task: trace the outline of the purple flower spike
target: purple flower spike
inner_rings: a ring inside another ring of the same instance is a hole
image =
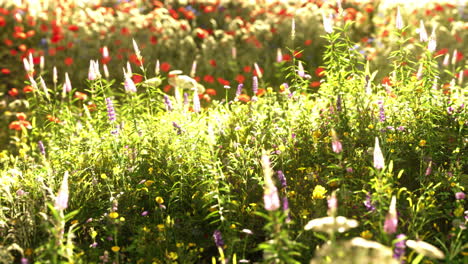
[[[252,89],[254,97],[256,94],[257,96],[258,90],[258,80],[257,76],[253,76]]]
[[[223,247],[224,245],[224,240],[223,242],[221,231],[217,230],[215,230],[213,234],[213,236],[215,243],[217,247]]]
[[[402,259],[405,255],[406,242],[407,238],[405,234],[400,234],[396,236],[396,239],[399,241],[395,243],[394,247],[393,258],[399,261],[402,261],[399,263],[406,263]]]
[[[109,120],[111,123],[115,121],[116,120],[116,116],[114,107],[112,101],[110,97],[109,97],[104,100],[106,100],[106,104],[108,116]]]
[[[282,187],[285,188],[287,187],[287,181],[285,176],[283,172],[281,171],[277,171],[277,175],[278,179],[280,182]]]

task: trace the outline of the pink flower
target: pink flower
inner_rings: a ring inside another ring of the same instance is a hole
[[[278,190],[277,190],[276,186],[272,185],[270,186],[266,186],[264,193],[264,197],[263,195],[265,209],[269,211],[274,211],[279,209],[280,207],[280,202],[278,194]]]
[[[455,195],[455,197],[457,200],[461,200],[465,199],[466,196],[465,193],[461,192],[457,192]]]
[[[392,196],[392,198],[390,206],[389,211],[386,216],[384,224],[384,232],[386,232],[388,234],[392,234],[396,232],[397,230],[398,222],[398,218],[396,208],[396,197],[394,196]]]

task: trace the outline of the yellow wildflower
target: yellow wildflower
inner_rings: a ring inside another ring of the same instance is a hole
[[[163,230],[164,232],[165,228],[164,224],[158,224],[157,227],[158,231],[162,232]]]
[[[177,260],[178,258],[178,254],[175,252],[170,252],[166,254],[166,257],[172,260]]]
[[[103,173],[99,176],[102,177],[100,178],[104,180],[108,178],[106,174],[104,173]]]
[[[419,146],[424,147],[426,144],[427,143],[426,140],[422,139],[421,141],[420,139]]]
[[[151,186],[154,182],[155,181],[149,180],[147,181],[143,184],[147,187]]]
[[[110,249],[114,252],[119,252],[120,251],[120,247],[118,246],[114,246]]]
[[[117,212],[111,212],[110,214],[109,212],[109,217],[113,219],[117,218],[119,215]]]
[[[369,239],[368,240],[372,239],[373,235],[369,230],[364,230],[366,231],[362,231],[360,234],[361,237],[365,239]]]
[[[163,204],[164,203],[164,199],[161,197],[159,196],[155,198],[155,201],[159,204]]]
[[[313,199],[324,199],[327,192],[327,191],[323,186],[319,185],[318,185],[314,188],[312,196]]]

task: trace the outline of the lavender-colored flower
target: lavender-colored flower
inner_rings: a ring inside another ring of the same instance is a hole
[[[235,93],[236,100],[238,96],[242,93],[243,85],[242,83],[239,83],[237,87],[236,94]]]
[[[72,88],[71,81],[70,81],[68,73],[65,73],[65,82],[63,86],[63,95],[64,95],[72,90]]]
[[[164,103],[167,111],[172,111],[173,109],[172,104],[169,97],[166,95],[164,95]]]
[[[396,16],[395,25],[398,30],[402,30],[404,26],[403,23],[403,19],[401,15],[400,9],[401,8],[397,7],[397,12]]]
[[[375,206],[373,204],[371,199],[371,195],[370,194],[366,194],[366,201],[365,199],[364,204],[366,208],[368,211],[372,211],[372,212],[376,210]]]
[[[133,81],[129,76],[126,76],[124,82],[124,87],[126,92],[130,92],[133,93],[137,92],[137,89],[134,82]]]
[[[380,147],[378,138],[376,136],[375,140],[374,155],[374,168],[378,169],[382,169],[385,165],[384,158],[381,150]]]
[[[177,130],[177,135],[180,135],[182,133],[182,129],[177,123],[173,121],[172,123],[174,128]]]
[[[27,258],[23,257],[21,258],[21,262],[19,263],[24,264],[29,264],[29,260]]]
[[[399,261],[401,262],[399,263],[405,263],[405,261],[401,259],[405,256],[405,254],[406,242],[407,238],[405,234],[400,234],[396,236],[397,241],[394,246],[393,257],[395,259]]]
[[[196,90],[194,90],[193,95],[193,111],[197,113],[199,113],[201,111],[201,107],[198,94]]]
[[[189,103],[189,98],[188,93],[185,93],[183,94],[184,98],[184,103],[183,101],[184,105],[188,105]]]
[[[223,242],[221,231],[217,230],[215,230],[213,234],[213,238],[215,243],[217,247],[223,247],[224,245],[224,240]]]
[[[378,101],[379,107],[379,121],[381,122],[385,122],[386,118],[385,114],[384,103],[383,101]]]
[[[111,123],[115,121],[116,120],[116,116],[115,111],[112,101],[113,100],[109,97],[108,97],[105,99],[106,101],[107,112],[109,120]]]
[[[42,141],[38,141],[38,147],[41,154],[44,155],[46,154],[44,145]]]
[[[148,215],[148,211],[143,211],[141,214],[141,216],[147,216]]]
[[[257,76],[253,76],[252,89],[254,96],[257,95],[258,91],[258,80]]]
[[[68,178],[69,174],[68,171],[66,171],[63,178],[61,186],[55,200],[55,209],[58,210],[62,211],[66,209],[68,206],[69,193],[68,184]]]
[[[455,198],[458,200],[464,200],[466,196],[464,192],[458,192],[455,194]]]
[[[305,74],[304,68],[301,61],[299,61],[298,66],[297,74],[302,78],[304,78]]]
[[[397,230],[398,223],[398,219],[396,207],[396,197],[394,196],[392,196],[392,198],[389,210],[386,216],[384,224],[384,232],[386,232],[388,234],[392,234],[396,232]]]
[[[284,174],[280,169],[278,172],[277,170],[277,176],[280,183],[283,188],[287,188],[287,182],[286,178]]]

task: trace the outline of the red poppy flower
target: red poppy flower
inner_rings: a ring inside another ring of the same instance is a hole
[[[218,77],[217,80],[221,85],[225,86],[230,84],[230,83],[229,81],[224,79],[220,77]]]
[[[386,76],[382,79],[381,83],[385,85],[392,86],[392,84],[390,78],[387,76]]]
[[[0,16],[0,27],[4,27],[6,25],[6,21],[4,17],[2,16]]]
[[[79,30],[79,27],[76,25],[70,25],[68,28],[69,30],[75,32]]]
[[[212,58],[209,62],[210,65],[214,67],[217,65],[216,62],[217,61],[213,59]]]
[[[243,71],[247,73],[251,72],[252,69],[251,66],[248,65],[244,67],[243,70]]]
[[[23,87],[23,92],[26,93],[33,92],[34,90],[32,86],[28,85],[24,86],[26,87]]]
[[[304,41],[304,45],[307,46],[311,45],[312,44],[312,40],[310,39],[308,39]]]
[[[239,74],[238,74],[235,79],[238,83],[244,83],[245,79],[245,77],[243,75]]]
[[[320,87],[321,83],[318,81],[314,81],[310,83],[310,87],[315,88]]]
[[[5,68],[4,67],[1,71],[1,73],[7,75],[5,74],[10,74],[11,72],[9,69]]]
[[[8,93],[10,96],[15,97],[20,93],[18,92],[17,88],[13,88],[9,90]]]
[[[143,76],[141,75],[136,75],[136,74],[132,76],[132,79],[135,84],[139,83],[143,81]]]
[[[73,64],[73,59],[70,57],[68,57],[64,59],[64,63],[68,66],[69,66]]]
[[[171,68],[171,65],[169,63],[165,62],[164,62],[160,65],[160,69],[164,72],[168,72]]]
[[[208,83],[214,83],[214,81],[215,81],[213,76],[209,75],[205,75],[203,78],[203,82],[204,81]]]

